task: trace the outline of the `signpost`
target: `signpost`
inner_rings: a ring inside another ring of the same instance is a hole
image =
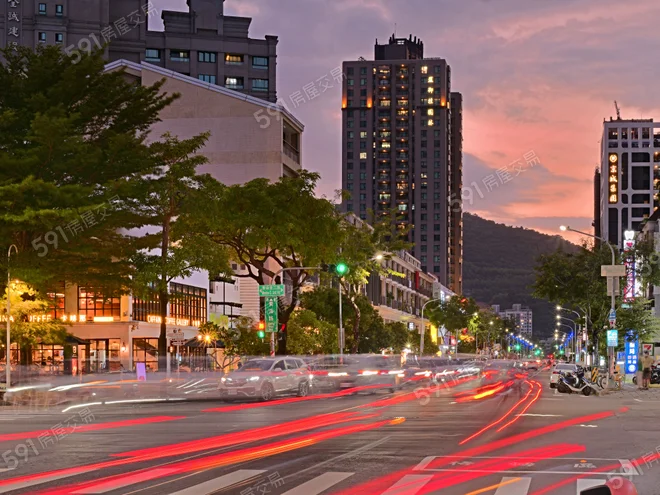
[[[285,286],[282,284],[274,284],[272,285],[259,285],[259,297],[264,297],[268,298],[273,297],[277,298],[278,297],[285,297]]]
[[[618,346],[618,330],[614,329],[612,329],[607,331],[607,343],[608,347],[614,347],[614,348]]]
[[[270,352],[271,356],[275,355],[275,335],[278,331],[278,297],[285,297],[285,286],[282,284],[274,284],[270,285],[259,285],[259,297],[265,297],[265,332],[270,334]]]

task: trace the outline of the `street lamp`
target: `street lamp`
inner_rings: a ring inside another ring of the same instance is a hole
[[[6,328],[6,390],[9,390],[11,382],[11,350],[10,327],[10,321],[11,317],[10,310],[11,309],[10,302],[11,283],[10,266],[10,259],[13,249],[16,254],[18,253],[18,249],[16,245],[13,244],[8,247],[7,262],[7,305]]]

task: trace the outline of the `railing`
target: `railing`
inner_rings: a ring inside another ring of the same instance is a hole
[[[291,144],[285,141],[284,142],[284,153],[297,163],[300,163],[300,156],[299,151],[294,148]]]

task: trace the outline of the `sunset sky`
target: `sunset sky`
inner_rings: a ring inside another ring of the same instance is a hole
[[[332,197],[341,184],[340,86],[333,82],[334,87],[295,107],[288,97],[339,67],[344,60],[373,59],[373,47],[376,37],[382,44],[395,32],[401,37],[416,36],[424,42],[425,57],[445,58],[452,67],[452,90],[463,93],[464,109],[464,187],[471,187],[473,200],[465,203],[466,210],[499,222],[557,235],[560,223],[590,232],[593,213],[593,173],[599,162],[599,145],[603,119],[615,115],[614,100],[618,101],[623,118],[660,118],[660,32],[656,26],[660,15],[660,1],[580,0],[311,0],[225,0],[225,14],[253,17],[249,36],[261,39],[267,34],[278,35],[278,96],[286,101],[291,111],[306,125],[303,144],[304,167],[322,173],[321,193]],[[541,164],[513,174],[511,180],[488,192],[483,179],[531,152],[535,153]],[[158,9],[187,10],[185,0],[154,0]],[[162,29],[159,19],[151,28]]]

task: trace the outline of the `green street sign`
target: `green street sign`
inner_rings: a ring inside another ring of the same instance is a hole
[[[266,327],[265,332],[268,333],[277,333],[278,329],[278,303],[276,297],[267,297],[265,303],[265,323]]]
[[[285,297],[285,286],[282,284],[278,284],[274,285],[259,285],[259,297]]]

